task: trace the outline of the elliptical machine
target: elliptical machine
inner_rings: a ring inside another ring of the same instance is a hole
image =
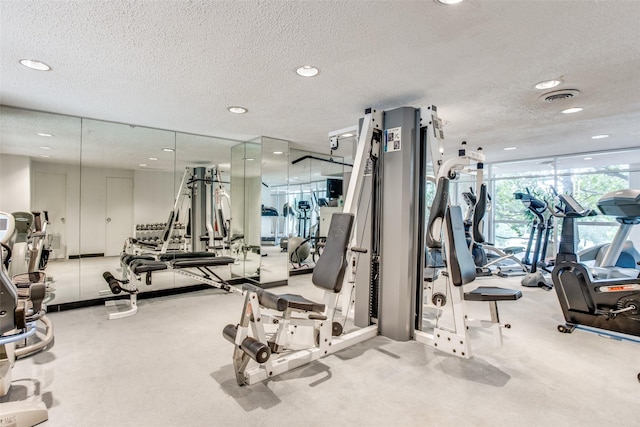
[[[469,192],[463,193],[463,197],[468,206],[467,214],[464,223],[466,239],[476,266],[476,276],[489,276],[493,274],[490,266],[496,266],[500,277],[507,277],[526,274],[526,266],[514,255],[522,249],[515,247],[511,247],[500,249],[487,242],[482,231],[483,227],[484,216],[488,210],[488,206],[491,199],[487,192],[486,183],[481,183],[478,195],[474,194],[472,187]]]
[[[521,281],[521,285],[527,287],[539,287],[548,291],[553,288],[553,284],[548,281],[543,275],[543,271],[550,273],[547,269],[544,261],[551,232],[553,228],[553,216],[550,212],[546,219],[544,213],[549,210],[548,203],[535,197],[530,192],[526,187],[526,193],[518,192],[514,193],[515,200],[520,200],[527,209],[534,215],[529,238],[523,259],[523,263],[530,266],[529,272]],[[535,239],[535,246],[531,253],[531,248]],[[532,258],[528,258],[531,254]]]
[[[640,342],[640,277],[631,278],[614,265],[619,256],[632,226],[640,224],[640,190],[621,190],[608,193],[599,199],[598,208],[605,215],[615,216],[620,226],[600,267],[591,270],[579,261],[577,253],[577,227],[576,218],[588,216],[591,211],[583,209],[571,195],[559,195],[560,199],[566,206],[564,213],[556,215],[563,217],[563,225],[556,265],[551,274],[566,323],[557,327],[561,333],[570,333],[578,327],[614,337]]]

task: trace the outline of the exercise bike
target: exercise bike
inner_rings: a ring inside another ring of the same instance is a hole
[[[605,215],[612,215],[621,224],[600,267],[590,268],[580,262],[577,253],[577,226],[576,219],[590,215],[590,210],[585,210],[571,195],[559,195],[560,200],[567,206],[564,213],[555,215],[563,217],[563,225],[556,265],[552,272],[552,277],[566,323],[558,326],[558,330],[563,333],[570,333],[577,328],[581,328],[618,338],[640,342],[640,278],[638,274],[631,278],[627,272],[614,265],[619,256],[632,227],[640,223],[640,190],[621,190],[608,193],[598,200],[598,209]]]

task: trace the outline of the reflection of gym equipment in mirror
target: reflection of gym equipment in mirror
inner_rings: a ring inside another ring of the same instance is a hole
[[[337,206],[338,200],[342,195],[342,180],[329,179],[327,181],[338,181],[341,185],[333,184],[332,191],[327,185],[327,198],[318,198],[315,192],[311,192],[311,201],[305,200],[298,201],[294,204],[296,213],[297,229],[297,235],[290,237],[283,248],[287,250],[290,264],[290,275],[311,273],[322,252],[328,231],[328,227],[332,214],[342,212],[342,207]]]
[[[185,169],[174,205],[167,222],[154,224],[136,224],[136,237],[129,239],[125,252],[130,253],[140,253],[195,252],[210,251],[218,253],[228,252],[230,248],[229,221],[228,217],[230,209],[229,197],[224,186],[219,170],[215,167],[211,168],[198,167]]]
[[[129,295],[129,300],[112,300],[105,303],[109,307],[119,307],[116,311],[108,314],[109,320],[131,316],[137,312],[138,283],[142,283],[143,277],[146,285],[151,285],[153,272],[171,271],[211,286],[233,292],[234,288],[212,268],[232,265],[238,259],[222,255],[230,253],[233,243],[229,231],[229,221],[225,219],[229,209],[229,197],[226,192],[219,170],[215,168],[196,167],[185,170],[173,208],[159,238],[150,243],[134,238],[128,239],[120,259],[123,273],[121,279],[117,279],[113,274],[107,271],[103,273],[103,278],[109,286],[109,291],[102,291],[103,296],[109,293],[116,295],[123,292]],[[180,214],[185,211],[189,212],[186,226],[181,226]],[[188,208],[184,207],[186,199],[190,201]],[[186,234],[175,234],[184,230]],[[181,240],[175,245],[176,238]]]
[[[136,233],[135,225],[164,224],[171,209],[184,171],[188,167],[221,165],[224,180],[229,180],[230,151],[239,141],[110,122],[0,106],[3,124],[2,161],[12,167],[3,167],[3,179],[10,179],[11,169],[20,170],[11,185],[23,195],[5,207],[11,211],[49,210],[50,220],[45,248],[51,248],[49,271],[58,281],[55,303],[61,310],[76,302],[103,303],[97,297],[100,290],[105,289],[103,279],[95,272],[118,266],[116,260],[127,237],[161,237],[164,228]],[[192,289],[191,281],[167,276],[145,290],[149,297],[162,295],[170,289]],[[64,146],[56,146],[56,155],[50,159],[38,156],[43,137],[37,135],[45,126],[53,136],[52,141],[65,141]],[[133,182],[131,198],[111,192],[109,185],[112,180]],[[176,237],[185,236],[189,208],[184,208],[179,221],[185,227],[175,233]],[[121,207],[127,210],[122,216],[130,215],[130,223],[126,224],[112,214]],[[283,272],[287,271],[286,256],[282,256]],[[230,218],[228,207],[225,212],[227,223]],[[173,243],[178,246],[177,238]]]
[[[286,241],[281,241],[281,248],[287,251],[289,263],[289,275],[311,273],[318,258],[321,254],[331,215],[335,212],[342,212],[342,182],[345,166],[351,167],[352,165],[335,159],[332,154],[326,158],[319,154],[305,154],[292,161],[291,166],[298,176],[308,174],[309,178],[303,182],[296,181],[301,187],[299,191],[291,188],[294,184],[290,181],[290,197],[283,209],[285,213],[294,213],[289,217],[292,231]],[[314,177],[326,175],[325,179]],[[335,176],[340,178],[329,178]]]
[[[289,270],[287,254],[281,250],[281,244],[285,243],[294,225],[288,221],[293,217],[293,209],[290,216],[287,211],[282,208],[288,201],[288,179],[289,145],[287,141],[262,136],[260,145],[261,155],[261,190],[260,245],[260,287],[269,287],[288,284],[288,274]]]

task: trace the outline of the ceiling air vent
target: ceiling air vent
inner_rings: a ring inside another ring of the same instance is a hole
[[[581,91],[574,89],[562,89],[564,90],[553,91],[542,95],[539,99],[549,102],[555,102],[568,100],[573,98],[579,95]]]

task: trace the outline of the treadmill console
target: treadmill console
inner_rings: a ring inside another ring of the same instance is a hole
[[[634,219],[640,219],[640,190],[624,189],[607,193],[598,200],[598,208],[603,214],[613,216],[617,218]]]

